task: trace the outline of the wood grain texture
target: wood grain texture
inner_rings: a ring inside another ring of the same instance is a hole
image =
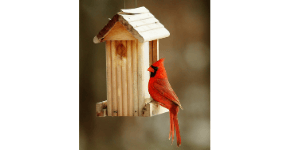
[[[121,42],[122,41],[117,41],[115,42],[116,52],[116,57],[117,71],[116,76],[117,74],[117,98],[118,112],[118,116],[123,116],[123,106],[122,101],[123,103],[122,96],[122,58],[123,46]]]
[[[149,64],[150,66],[154,63],[152,62],[153,60],[153,41],[149,41]]]
[[[157,19],[153,17],[154,18],[149,18],[141,20],[140,20],[129,22],[131,26],[135,28],[136,30],[138,27],[150,25],[152,24],[155,25],[157,24],[158,26],[159,20],[157,20]],[[162,27],[164,27],[163,25]]]
[[[148,83],[150,79],[150,72],[146,70],[150,67],[149,60],[149,42],[145,42],[144,45],[143,51],[144,55],[143,53],[144,57],[144,65],[143,69],[144,75],[144,86],[145,86],[144,88],[145,98],[150,98],[150,95],[148,91]]]
[[[159,40],[153,40],[153,58],[152,63],[155,63],[158,59],[159,61]]]
[[[112,116],[112,89],[111,91],[112,85],[112,80],[111,82],[112,78],[111,76],[112,71],[111,58],[111,41],[107,41],[106,44],[106,73],[107,89],[107,114],[108,116]]]
[[[130,40],[137,39],[140,43],[144,43],[145,42],[163,38],[170,36],[170,32],[149,12],[145,11],[146,7],[145,9],[135,10],[124,10],[124,12],[121,12],[115,15],[101,31],[93,39],[94,43],[98,43],[102,42],[106,40]],[[132,11],[142,11],[139,13],[128,13]]]
[[[129,40],[125,42],[127,42],[127,70],[128,86],[128,116],[133,116],[133,111],[134,113],[133,106],[133,84],[132,67],[132,42],[134,41]]]
[[[135,40],[135,36],[134,38],[133,35],[129,32],[127,30],[120,22],[116,22],[115,24],[106,35],[103,40],[103,41],[114,40]]]
[[[123,116],[127,116],[128,114],[128,92],[127,94],[128,90],[128,87],[127,82],[128,84],[127,73],[127,44],[125,40],[122,40],[121,43],[122,44],[124,48],[122,50],[122,97],[123,109],[122,107],[123,111]]]
[[[115,24],[119,19],[119,15],[117,14],[113,16],[113,17],[108,23],[97,35],[98,36],[95,36],[93,41],[95,42],[93,43],[98,43],[103,42],[103,40],[106,35]]]
[[[147,41],[155,40],[156,39],[160,39],[170,36],[170,33],[164,28],[158,28],[160,29],[147,30],[149,31],[141,32],[139,33],[141,37],[143,37],[144,42]]]
[[[164,27],[161,23],[158,22],[154,24],[145,24],[142,26],[135,27],[135,30],[139,32],[139,33],[148,31],[161,28],[165,28]]]
[[[133,78],[133,104],[134,102],[133,109],[133,114],[134,116],[138,116],[138,81],[137,77],[138,73],[137,74],[138,70],[138,59],[137,52],[138,54],[137,50],[138,42],[137,40],[133,40],[132,43],[132,62],[133,66],[132,64],[133,70],[132,68],[133,72],[132,71]]]
[[[132,19],[133,15],[131,17],[129,16],[121,15],[119,19],[119,20],[132,35],[141,43],[142,43],[153,40],[158,39],[164,38],[169,36],[170,34],[170,32],[165,28],[164,28],[162,24],[161,25],[157,19],[151,19],[151,17],[147,18],[144,18],[140,20],[133,20],[135,21],[130,20],[126,20],[126,17]],[[143,21],[140,21],[144,19],[152,20],[153,21],[152,23],[148,22],[144,23]],[[145,26],[146,27],[141,27],[141,26]],[[144,15],[146,14],[141,14]]]
[[[150,117],[164,113],[169,111],[169,110],[159,105],[159,103],[155,101],[151,98],[146,98],[145,101],[145,105],[143,109],[143,117]]]
[[[112,65],[112,106],[113,112],[112,116],[118,116],[117,94],[117,61],[116,54],[117,56],[116,51],[116,43],[115,41],[111,41],[111,49]]]
[[[137,73],[138,73],[137,77],[138,81],[137,80],[138,86],[138,111],[139,116],[142,116],[142,107],[143,109],[145,102],[144,104],[145,94],[145,79],[144,62],[144,43],[142,43],[138,42],[138,64],[137,62],[138,66]]]

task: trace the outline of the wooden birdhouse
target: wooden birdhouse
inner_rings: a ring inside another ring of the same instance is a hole
[[[107,100],[96,104],[96,108],[97,116],[142,116],[147,117],[163,113],[168,111],[167,109],[162,107],[154,101],[151,101],[151,98],[148,92],[148,83],[150,78],[150,74],[147,70],[151,65],[159,59],[159,39],[167,37],[170,35],[169,31],[144,7],[141,7],[133,9],[123,9],[113,17],[103,29],[94,38],[94,43],[106,42],[106,68],[107,90]]]

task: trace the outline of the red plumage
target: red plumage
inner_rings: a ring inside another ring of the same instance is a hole
[[[168,80],[167,76],[166,71],[163,64],[164,60],[164,57],[153,64],[148,69],[151,73],[151,75],[148,86],[148,90],[151,96],[155,101],[159,102],[160,105],[168,109],[169,109],[170,117],[170,128],[169,139],[170,139],[172,134],[172,142],[173,144],[174,134],[174,128],[175,126],[177,141],[178,148],[181,144],[181,140],[179,128],[178,117],[177,117],[179,110],[179,106],[182,110],[182,107],[179,100],[177,96],[173,90]]]

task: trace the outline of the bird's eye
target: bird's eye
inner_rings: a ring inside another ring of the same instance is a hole
[[[160,67],[156,67],[152,65],[151,66],[156,72],[159,68]]]

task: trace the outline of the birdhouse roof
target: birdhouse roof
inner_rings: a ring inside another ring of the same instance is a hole
[[[149,12],[149,10],[144,7],[138,7],[140,8],[130,9],[121,9],[121,12],[117,13],[100,32],[94,38],[94,43],[98,43],[106,41],[105,40],[106,35],[108,35],[112,28],[119,23],[123,25],[128,32],[136,39],[141,43],[154,40],[157,39],[161,39],[169,36],[170,34],[168,30]]]

